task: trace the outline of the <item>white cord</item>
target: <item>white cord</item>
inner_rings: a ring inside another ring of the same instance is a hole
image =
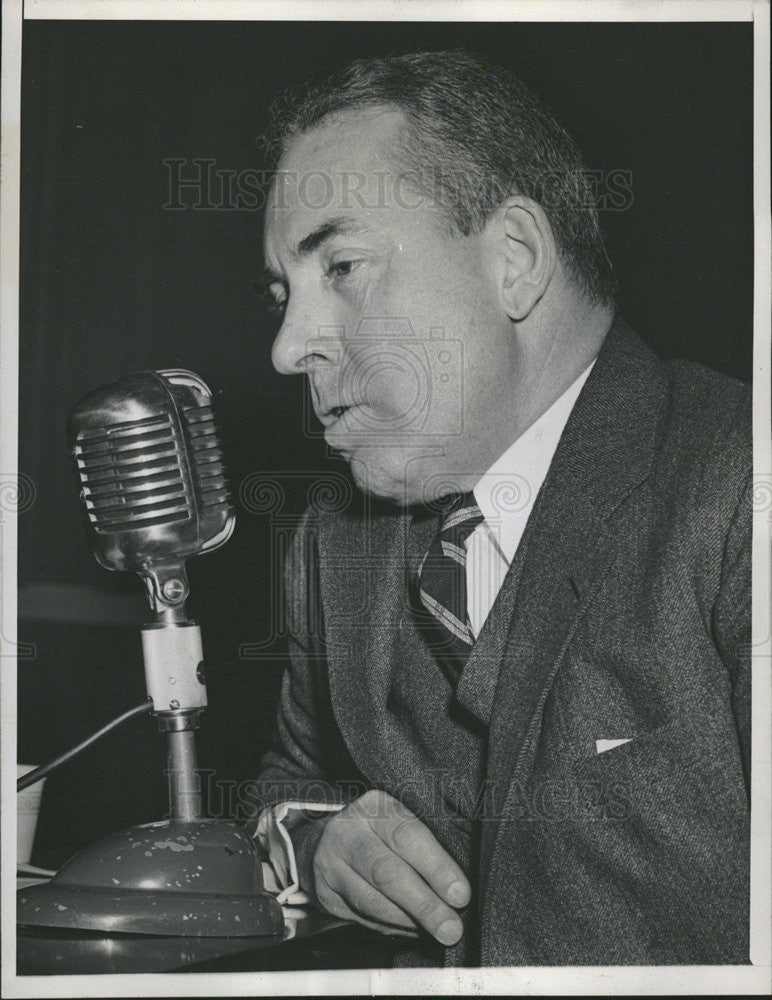
[[[56,873],[55,871],[34,866],[28,863],[19,863],[17,866],[17,872],[26,875],[45,877],[53,877]]]

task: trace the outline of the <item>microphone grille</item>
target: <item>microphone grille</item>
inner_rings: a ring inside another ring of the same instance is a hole
[[[83,501],[90,524],[98,533],[114,533],[133,528],[166,525],[192,518],[191,500],[185,482],[178,431],[167,413],[139,419],[83,429],[78,436],[74,449],[74,455],[81,481]]]
[[[98,561],[109,569],[133,570],[146,576],[154,567],[180,565],[185,560],[216,549],[227,541],[235,527],[235,513],[225,472],[223,455],[213,416],[211,390],[196,374],[180,368],[134,373],[86,394],[73,409],[68,420],[68,439],[79,477],[81,499],[88,525],[89,542]]]
[[[129,529],[150,528],[193,520],[197,516],[206,523],[228,516],[234,510],[211,405],[189,405],[181,409],[179,423],[167,412],[138,419],[82,429],[75,440],[74,456],[81,482],[81,495],[90,524],[100,534],[120,533]]]
[[[184,432],[187,436],[190,446],[188,453],[191,457],[191,475],[199,506],[204,514],[233,511],[233,507],[223,464],[223,454],[218,437],[211,406],[207,405],[189,407],[183,410]]]

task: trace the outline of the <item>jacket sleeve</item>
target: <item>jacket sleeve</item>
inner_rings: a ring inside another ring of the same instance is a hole
[[[257,810],[276,803],[288,801],[311,803],[344,803],[360,795],[367,787],[345,747],[332,710],[328,679],[322,603],[319,587],[318,522],[313,514],[306,512],[292,541],[286,560],[284,601],[289,635],[289,662],[283,677],[272,746],[262,760],[258,779]]]
[[[727,537],[722,567],[720,589],[713,611],[713,626],[716,643],[729,672],[732,692],[732,703],[747,789],[750,793],[752,637],[751,632],[751,562],[752,540],[752,498],[753,480],[750,474],[733,517]]]

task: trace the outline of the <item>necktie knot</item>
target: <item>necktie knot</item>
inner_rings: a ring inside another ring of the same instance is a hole
[[[464,541],[483,520],[483,516],[477,504],[473,493],[469,492],[459,496],[450,509],[444,516],[440,529],[440,534],[444,536],[451,535],[456,541]]]

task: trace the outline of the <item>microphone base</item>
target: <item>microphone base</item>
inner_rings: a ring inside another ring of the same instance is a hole
[[[130,934],[209,937],[240,937],[282,935],[284,928],[281,906],[264,890],[260,863],[249,835],[233,822],[214,820],[169,820],[132,827],[109,836],[84,849],[68,861],[50,881],[17,891],[17,924]]]

